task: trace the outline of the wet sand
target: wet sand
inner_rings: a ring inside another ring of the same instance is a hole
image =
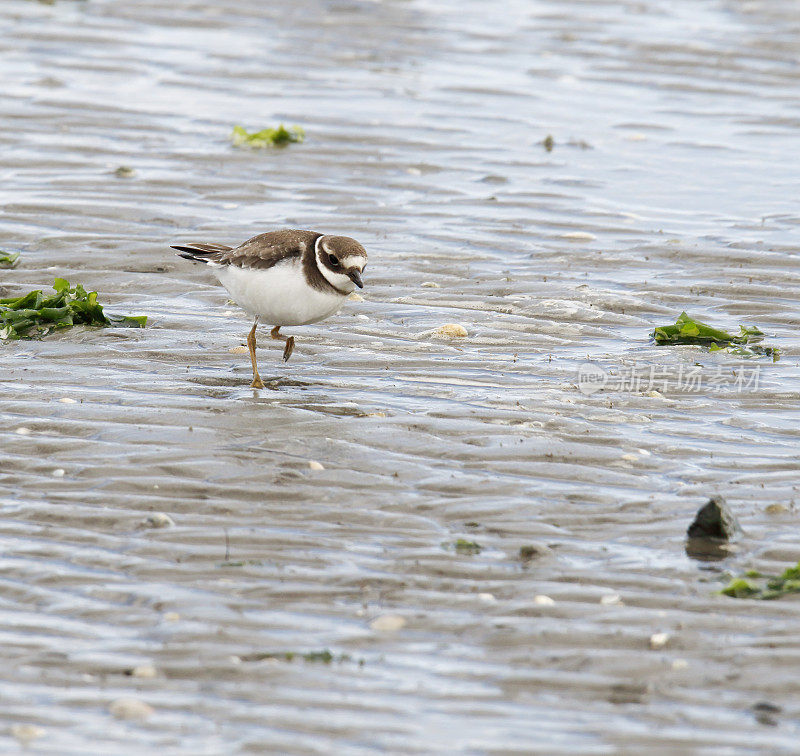
[[[58,275],[97,290],[110,311],[150,316],[148,329],[69,330],[38,341],[0,344],[0,628],[0,750],[15,752],[28,724],[41,728],[29,749],[43,753],[565,753],[794,753],[800,731],[798,601],[743,601],[717,594],[732,573],[781,570],[798,561],[798,287],[797,18],[794,3],[511,2],[487,22],[486,4],[473,1],[239,3],[58,1],[54,5],[8,0],[0,6],[3,71],[0,248],[23,251],[19,268],[0,272],[0,296],[45,287]],[[287,226],[351,234],[370,250],[364,297],[324,324],[291,330],[298,344],[288,365],[263,328],[258,358],[268,389],[252,392],[244,340],[249,324],[207,272],[172,255],[167,245],[191,239],[235,243],[263,230]],[[691,348],[655,348],[647,335],[685,310],[722,328],[756,323],[783,352],[777,363]],[[713,493],[726,496],[745,533],[721,562],[687,557],[683,537],[696,509]],[[307,142],[267,153],[235,149],[227,141],[234,123],[257,129],[281,122],[305,127]],[[467,338],[442,340],[429,332],[446,322],[464,325]],[[131,697],[152,707],[144,719],[114,702]],[[587,392],[586,370],[607,378],[603,389]],[[479,554],[455,550],[458,539],[480,544]],[[174,523],[159,529],[146,519],[160,512]],[[325,650],[335,655],[329,664],[301,655]]]

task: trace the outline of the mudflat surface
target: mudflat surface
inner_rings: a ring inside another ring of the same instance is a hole
[[[800,378],[798,225],[800,26],[794,2],[507,2],[497,11],[476,0],[384,2],[58,1],[53,5],[7,0],[0,5],[1,106],[0,248],[22,250],[21,266],[0,273],[2,296],[48,286],[57,275],[97,290],[110,311],[150,316],[147,329],[72,329],[38,341],[0,344],[0,751],[13,752],[36,725],[31,751],[56,754],[389,753],[796,753],[800,729],[798,601],[744,601],[718,595],[730,572],[779,572],[800,558],[797,512]],[[370,251],[363,298],[323,324],[292,330],[298,345],[288,365],[263,329],[259,354],[266,391],[249,390],[249,360],[239,349],[250,325],[204,269],[174,257],[167,245],[193,239],[235,244],[262,230],[288,226],[351,234]],[[756,323],[783,352],[778,362],[650,344],[648,334],[685,311],[722,328]],[[687,557],[683,535],[696,510],[712,493],[726,496],[745,534],[721,561]],[[234,149],[227,140],[234,123],[254,129],[281,123],[303,125],[307,142],[266,153]],[[464,325],[467,338],[435,338],[430,331],[446,322]],[[135,698],[153,709],[143,720],[118,700]],[[459,538],[482,546],[478,554],[454,548]],[[172,527],[151,527],[157,512],[171,517]]]

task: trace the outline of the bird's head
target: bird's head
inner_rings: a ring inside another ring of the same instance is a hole
[[[315,249],[318,268],[327,281],[340,291],[347,292],[353,292],[356,287],[363,288],[362,274],[367,263],[367,253],[363,246],[351,237],[324,235],[317,240]]]

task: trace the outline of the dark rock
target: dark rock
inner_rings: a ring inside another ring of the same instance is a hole
[[[752,706],[752,710],[756,719],[760,724],[768,726],[778,726],[779,723],[777,717],[782,711],[781,707],[767,701],[761,701]]]
[[[690,539],[713,539],[725,541],[732,540],[741,533],[741,528],[734,514],[721,496],[715,496],[699,509],[693,523],[689,526],[687,534]]]

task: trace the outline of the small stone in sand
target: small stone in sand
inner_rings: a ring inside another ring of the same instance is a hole
[[[620,595],[615,593],[602,595],[600,599],[600,604],[605,605],[622,605],[622,600]]]
[[[310,460],[308,465],[311,470],[318,471],[322,471],[326,468],[319,462],[315,460]]]
[[[161,528],[165,528],[174,526],[174,522],[170,516],[164,513],[154,513],[146,517],[142,522],[144,526],[156,529]]]
[[[715,496],[699,509],[694,520],[687,530],[687,536],[691,539],[716,539],[725,541],[734,539],[741,531],[741,527],[732,511],[721,496]]]
[[[534,604],[541,606],[554,606],[556,602],[550,597],[545,595],[538,595],[534,597]]]
[[[785,505],[778,503],[773,503],[765,507],[765,513],[772,515],[779,515],[788,513],[789,509]]]
[[[433,335],[441,337],[456,338],[462,338],[468,336],[468,332],[466,328],[459,324],[448,323],[439,327],[434,330]]]
[[[421,284],[421,287],[426,288],[441,288],[439,284],[435,282],[431,281],[426,281]]]
[[[74,399],[69,397],[64,397],[57,400],[61,403],[68,404],[74,404],[78,401]]]
[[[125,165],[119,167],[114,171],[114,175],[119,178],[129,178],[133,177],[136,173],[135,169]]]
[[[402,628],[406,625],[406,620],[404,617],[397,615],[382,615],[373,620],[370,624],[371,629],[380,632],[391,632],[396,631]]]
[[[112,702],[109,708],[110,713],[117,719],[126,720],[137,720],[141,721],[150,717],[154,712],[153,708],[144,702],[140,700],[132,698],[121,698]]]

